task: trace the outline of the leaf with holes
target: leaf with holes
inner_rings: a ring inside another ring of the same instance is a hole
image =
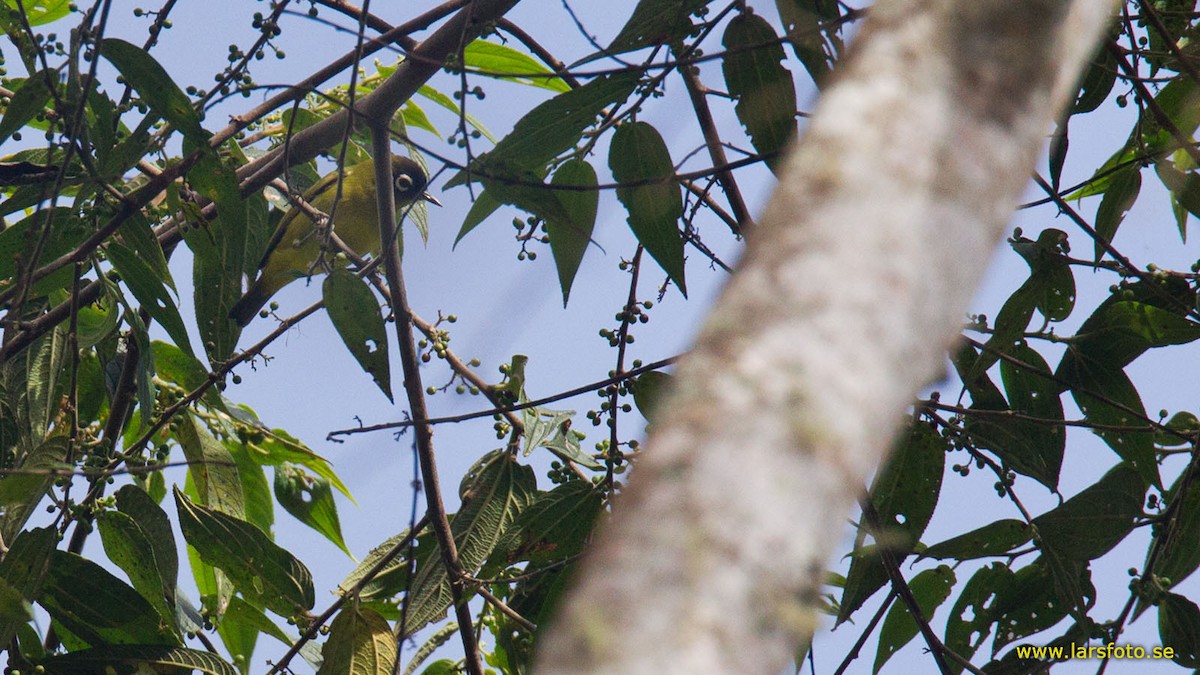
[[[943,439],[928,424],[918,423],[910,427],[892,456],[876,476],[870,491],[870,500],[880,521],[881,531],[872,534],[878,544],[892,551],[898,561],[902,561],[916,546],[935,509],[944,470],[945,446]],[[837,623],[843,622],[886,582],[887,576],[875,547],[863,545],[862,535],[856,542],[841,602]]]
[[[288,513],[324,536],[344,551],[347,555],[351,554],[344,541],[340,527],[340,522],[330,483],[327,479],[310,475],[297,465],[285,464],[275,468],[274,493],[279,503]]]
[[[844,45],[839,34],[842,16],[840,4],[835,0],[776,0],[775,4],[794,52],[818,87],[823,87],[834,65],[841,56]]]
[[[795,134],[797,105],[795,87],[791,74],[781,62],[786,58],[773,27],[764,19],[751,13],[743,13],[734,18],[728,25],[723,38],[723,45],[726,50],[722,63],[723,74],[730,94],[736,101],[735,112],[750,138],[753,146],[773,171],[777,170],[782,159],[781,150]]]
[[[386,327],[379,310],[379,304],[365,281],[348,270],[338,269],[327,276],[322,286],[326,310],[338,333],[351,353],[361,366],[371,377],[389,401],[393,400],[390,384],[390,369]]]

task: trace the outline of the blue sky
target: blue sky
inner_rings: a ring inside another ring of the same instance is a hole
[[[411,302],[418,315],[433,321],[439,311],[458,315],[450,347],[464,359],[480,357],[483,377],[497,381],[496,367],[518,352],[529,356],[527,393],[535,398],[604,378],[616,355],[596,332],[611,325],[628,292],[628,276],[617,267],[636,247],[622,208],[611,193],[602,193],[594,246],[586,257],[565,310],[548,249],[541,245],[537,261],[517,262],[511,210],[503,209],[454,247],[454,239],[470,201],[463,187],[443,192],[440,180],[431,189],[446,206],[431,211],[431,240],[421,248],[411,227],[406,230],[405,273]],[[230,399],[251,405],[268,425],[285,428],[329,459],[358,501],[339,503],[347,545],[358,556],[407,526],[412,464],[408,436],[397,441],[388,433],[355,436],[338,445],[324,440],[330,430],[399,419],[406,406],[389,404],[351,358],[323,313],[304,322],[266,350],[271,362],[237,371],[244,381],[224,392]],[[207,87],[224,62],[228,44],[251,41],[250,15],[266,5],[220,0],[206,3],[180,3],[155,55],[181,84]],[[673,287],[638,334],[630,356],[649,362],[684,351],[726,276],[692,254],[687,267],[690,300],[684,301]],[[1185,269],[1199,256],[1194,243],[1181,247],[1164,193],[1153,195],[1148,175],[1145,190],[1115,243],[1137,262]],[[292,83],[350,48],[353,37],[290,15],[279,43],[289,54],[285,60],[266,59],[254,66],[259,83]],[[1012,518],[1006,503],[993,497],[992,479],[977,471],[964,480],[948,473],[942,505],[923,541],[933,543],[983,523],[981,512]],[[1188,352],[1179,349],[1146,355],[1129,369],[1148,410],[1196,408],[1194,359],[1181,366]],[[1064,185],[1086,178],[1126,138],[1133,112],[1110,107],[1075,120]],[[278,515],[275,539],[312,567],[321,609],[334,599],[327,594],[355,565],[340,550],[283,514]],[[487,421],[437,427],[435,440],[447,498],[453,504],[459,477],[479,456],[500,445]],[[508,16],[569,62],[589,52],[561,3],[525,1]],[[703,144],[680,81],[671,79],[665,97],[652,100],[641,115],[661,130],[677,162]],[[470,102],[471,112],[499,137],[543,92],[480,78],[488,99]],[[1063,488],[1066,495],[1095,479],[1117,458],[1087,431],[1071,430]],[[991,315],[1028,274],[1024,261],[1002,244],[971,307]],[[1137,533],[1095,568],[1097,579],[1116,579],[1101,601],[1118,610],[1125,597],[1125,568],[1141,565],[1145,539]],[[576,2],[571,5],[588,31],[604,44],[621,28],[626,11],[612,11],[607,3]],[[1077,269],[1077,312],[1060,331],[1079,325],[1116,279]],[[1086,256],[1091,244],[1056,216],[1052,206],[1021,212],[1014,221],[1031,237],[1046,226],[1069,231],[1078,256]],[[818,672],[830,672],[859,633],[849,625],[816,641]],[[738,174],[753,214],[759,214],[774,184],[769,172],[756,167]],[[276,296],[285,316],[320,298],[320,285],[297,282]],[[431,397],[432,415],[454,414],[486,408],[484,399],[450,394]],[[117,4],[111,33],[141,43],[146,23]],[[715,219],[708,219],[705,242],[731,263],[739,246]],[[190,314],[190,260],[183,250],[171,261],[186,317]],[[916,641],[889,663],[892,673],[929,665]],[[380,16],[398,23],[433,3],[376,4]],[[209,129],[261,99],[234,99],[209,115]],[[1151,612],[1133,627],[1129,641],[1150,645],[1158,641]],[[1036,513],[1054,506],[1058,498],[1026,485],[1021,495]],[[642,277],[638,297],[655,299],[663,274],[651,264]],[[576,429],[591,430],[581,413],[599,404],[592,394],[557,404],[581,411]],[[815,91],[792,59],[801,108],[809,109]],[[731,106],[712,98],[719,128],[736,128]],[[270,320],[255,320],[243,335],[243,347],[274,327]],[[724,86],[718,64],[702,65],[702,79],[716,89]],[[455,157],[454,149],[429,134],[414,133],[416,141]],[[424,370],[425,384],[442,385],[449,373],[436,363]],[[431,84],[450,93],[460,82],[443,72]],[[262,640],[255,661],[283,653],[269,640]],[[873,659],[873,646],[849,670],[867,673]],[[773,2],[750,3],[776,23]],[[1095,665],[1070,664],[1060,672],[1092,672]],[[447,134],[455,119],[445,114],[434,120]],[[687,166],[704,167],[708,157],[700,152]],[[604,173],[605,148],[592,161]],[[99,554],[98,541],[92,541],[86,553]],[[549,459],[534,456],[531,461],[542,468]],[[1090,218],[1096,199],[1081,208]],[[624,429],[642,428],[627,416]],[[877,598],[859,613],[869,617]],[[940,613],[933,623],[940,630],[946,620]],[[1067,400],[1068,418],[1079,416]],[[167,479],[183,482],[177,469]],[[971,504],[966,523],[961,504]]]

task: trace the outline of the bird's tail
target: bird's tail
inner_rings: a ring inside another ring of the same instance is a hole
[[[261,281],[252,285],[245,295],[232,307],[229,314],[230,318],[234,319],[240,327],[245,327],[267,303],[273,294]]]

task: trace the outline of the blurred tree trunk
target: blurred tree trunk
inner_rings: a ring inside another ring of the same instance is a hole
[[[541,647],[538,672],[681,672],[778,673],[816,626],[814,609],[831,552],[857,496],[883,458],[913,393],[942,373],[944,353],[960,331],[968,301],[1038,156],[1056,115],[1063,111],[1115,5],[1111,0],[879,0],[791,156],[736,272],[679,372],[674,397],[664,404],[642,458]]]

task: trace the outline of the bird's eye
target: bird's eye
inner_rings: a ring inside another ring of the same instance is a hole
[[[402,192],[405,192],[412,189],[413,185],[413,178],[406,174],[400,174],[395,177],[394,182],[397,189]]]

